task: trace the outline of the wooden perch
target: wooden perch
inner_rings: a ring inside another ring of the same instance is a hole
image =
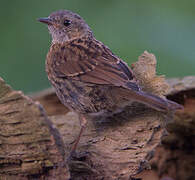
[[[141,104],[136,103],[131,106],[124,109],[124,111],[111,118],[107,118],[106,120],[94,119],[88,122],[88,125],[82,137],[77,150],[77,156],[71,161],[66,161],[73,143],[78,133],[80,128],[77,114],[70,112],[60,103],[52,89],[30,96],[33,100],[38,101],[42,104],[46,112],[46,114],[39,103],[33,101],[19,92],[11,90],[1,79],[0,84],[0,173],[0,177],[11,179],[31,179],[35,178],[42,179],[68,179],[79,180],[83,179],[96,180],[104,179],[109,180],[122,179],[127,180],[133,177],[153,180],[157,180],[164,175],[176,178],[166,171],[161,171],[161,168],[166,169],[166,162],[159,164],[158,152],[164,152],[164,147],[160,146],[161,139],[165,133],[164,122],[172,119],[171,115],[165,116],[163,113],[157,112]],[[170,90],[168,85],[162,76],[156,76],[156,60],[154,55],[144,52],[137,62],[133,66],[133,70],[137,77],[143,89],[156,94],[162,96],[168,93],[171,94],[169,98],[182,103],[186,106],[185,101],[181,101],[177,94],[183,92],[182,88],[175,93],[173,85]],[[192,91],[195,93],[195,85],[193,90],[189,85],[185,92]],[[156,148],[163,150],[155,153]],[[179,118],[184,112],[178,112]],[[162,142],[167,142],[164,138]],[[155,170],[150,169],[155,166]]]
[[[15,179],[22,180],[34,178],[43,179],[55,179],[56,176],[60,178],[57,179],[69,179],[69,173],[68,169],[64,163],[64,145],[62,140],[57,130],[53,128],[50,121],[47,117],[42,107],[38,102],[33,102],[29,97],[25,96],[19,91],[14,91],[0,79],[0,179]]]

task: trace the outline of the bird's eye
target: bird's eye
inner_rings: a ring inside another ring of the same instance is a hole
[[[71,22],[70,20],[65,20],[63,24],[65,25],[63,26],[68,26],[72,23]]]

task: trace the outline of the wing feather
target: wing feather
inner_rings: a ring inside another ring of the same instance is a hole
[[[66,44],[65,48],[55,48],[60,50],[60,52],[55,52],[63,55],[61,59],[57,59],[58,62],[55,68],[56,70],[56,76],[61,77],[70,78],[74,80],[78,80],[89,83],[95,84],[110,85],[119,86],[130,89],[139,90],[139,88],[133,75],[132,71],[125,62],[124,62],[116,56],[112,54],[112,52],[100,42],[96,40],[92,43],[90,43],[90,47],[86,47],[80,44],[78,45],[74,43],[74,46],[70,44]]]

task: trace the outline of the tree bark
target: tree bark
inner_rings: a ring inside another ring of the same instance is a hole
[[[16,179],[20,180],[31,179],[55,179],[56,175],[60,179],[69,179],[69,171],[66,164],[64,162],[64,144],[60,135],[57,129],[53,128],[51,122],[46,115],[41,105],[37,102],[32,101],[31,99],[24,95],[19,91],[14,91],[0,79],[0,179]]]
[[[191,114],[190,118],[185,118],[189,113],[194,112],[195,102],[194,98],[195,90],[195,77],[187,77],[182,80],[179,79],[169,80],[170,89],[163,76],[156,76],[156,60],[153,54],[144,52],[137,62],[132,65],[133,70],[143,90],[162,96],[168,93],[168,98],[185,105],[184,111],[177,112],[175,116],[171,114],[164,114],[153,110],[141,104],[134,103],[133,106],[127,107],[120,113],[111,118],[103,119],[94,119],[88,122],[87,127],[82,137],[77,150],[76,156],[72,159],[67,160],[72,145],[79,132],[80,128],[77,114],[71,112],[61,104],[52,89],[36,94],[30,96],[33,100],[25,96],[20,92],[14,91],[1,80],[0,85],[0,177],[6,179],[64,179],[83,180],[81,179],[98,180],[102,179],[111,180],[120,179],[125,180],[138,178],[154,180],[167,176],[172,178],[185,180],[184,173],[177,176],[176,167],[186,168],[186,164],[182,166],[181,163],[183,157],[188,157],[191,167],[193,167],[194,148],[193,143],[194,131],[193,127],[195,120],[195,113]],[[187,132],[190,139],[188,143],[193,153],[187,154],[185,150]],[[177,162],[170,160],[175,152],[177,150]],[[175,141],[178,142],[176,150],[171,148]],[[188,168],[189,177],[193,176],[192,168]],[[170,134],[166,137],[165,124]],[[178,131],[178,127],[187,131]],[[182,141],[178,138],[183,135]],[[172,166],[175,171],[170,171]],[[43,105],[44,109],[42,107],[37,101]],[[182,122],[186,119],[185,123]]]

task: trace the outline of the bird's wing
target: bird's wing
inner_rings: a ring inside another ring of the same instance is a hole
[[[53,57],[56,61],[54,69],[55,69],[56,76],[64,78],[69,78],[80,81],[88,83],[106,85],[110,85],[119,86],[130,89],[133,89],[137,91],[140,89],[136,82],[131,69],[129,68],[127,64],[117,57],[105,46],[101,43],[97,41],[91,42],[89,48],[86,44],[74,43],[70,44],[66,44],[65,47],[61,46],[56,48],[57,49],[55,53],[53,53]]]

